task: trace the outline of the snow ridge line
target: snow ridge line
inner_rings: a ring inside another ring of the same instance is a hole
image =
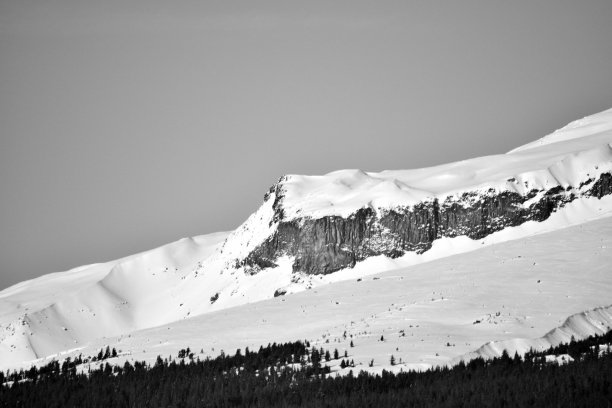
[[[523,355],[532,349],[536,351],[542,351],[563,343],[569,343],[572,339],[581,340],[593,335],[601,335],[606,333],[612,329],[612,305],[608,305],[581,312],[568,317],[562,325],[551,330],[541,337],[533,339],[518,338],[500,341],[492,341],[485,344],[473,351],[452,359],[449,365],[454,365],[462,361],[466,362],[473,359],[481,357],[487,359],[499,357],[506,351],[511,356],[516,353]]]

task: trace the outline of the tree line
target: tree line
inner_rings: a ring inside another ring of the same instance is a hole
[[[281,344],[270,344],[255,351],[247,349],[200,360],[188,349],[180,350],[180,360],[158,357],[156,363],[127,362],[122,366],[113,366],[106,362],[88,372],[77,369],[79,359],[52,362],[42,367],[10,372],[0,372],[0,407],[275,407],[353,407],[357,406],[386,407],[548,407],[570,406],[578,407],[612,406],[612,353],[598,349],[598,345],[612,343],[612,331],[603,336],[596,336],[551,348],[542,352],[531,351],[522,357],[505,353],[501,357],[488,360],[479,358],[451,367],[439,367],[423,372],[410,371],[397,373],[385,371],[379,374],[349,372],[346,376],[331,376],[327,362],[346,360],[348,354],[311,347],[309,343],[300,341]],[[568,354],[575,360],[563,365],[545,363],[545,355]]]

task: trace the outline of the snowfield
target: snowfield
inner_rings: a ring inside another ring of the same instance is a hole
[[[612,217],[603,219],[556,231],[493,245],[485,245],[474,251],[364,277],[333,283],[321,284],[299,293],[217,311],[153,328],[93,340],[68,352],[61,352],[35,362],[42,365],[52,359],[81,354],[92,356],[107,344],[120,350],[120,357],[106,361],[121,364],[127,359],[154,362],[157,356],[176,356],[178,350],[189,347],[201,358],[218,355],[223,350],[232,354],[238,348],[257,349],[261,344],[307,339],[315,346],[346,351],[358,368],[373,371],[390,370],[423,369],[440,364],[450,364],[476,355],[491,356],[500,355],[503,350],[525,352],[531,347],[542,349],[560,342],[604,332],[612,328],[612,281],[609,267],[612,263]],[[28,366],[30,362],[16,362],[3,367]],[[393,367],[388,363],[392,354],[398,363]],[[333,362],[333,369],[339,371],[339,362]]]
[[[292,273],[290,257],[280,260],[277,266],[251,275],[235,264],[275,230],[273,199],[268,200],[236,231],[183,239],[159,248],[111,262],[86,266],[24,282],[0,292],[0,369],[23,367],[77,354],[94,355],[107,344],[122,351],[119,357],[110,361],[121,364],[125,359],[154,361],[157,356],[176,355],[179,349],[189,347],[201,357],[269,343],[305,339],[330,350],[347,351],[359,369],[377,370],[388,369],[391,354],[397,362],[394,370],[449,364],[478,355],[497,356],[505,349],[520,352],[602,332],[612,328],[612,251],[612,196],[579,198],[563,207],[542,223],[530,221],[475,241],[463,236],[436,240],[430,250],[422,254],[410,253],[396,259],[375,256],[357,264],[355,268],[317,276]],[[423,200],[453,196],[467,190],[525,191],[573,186],[612,170],[612,109],[574,122],[542,139],[503,155],[490,156],[424,169],[368,173],[357,170],[345,170],[322,176],[287,176],[283,178],[285,216],[290,218],[349,214],[362,207],[407,206]]]

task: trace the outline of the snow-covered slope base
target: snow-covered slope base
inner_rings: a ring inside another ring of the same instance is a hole
[[[176,291],[187,275],[198,269],[205,258],[227,237],[227,233],[219,233],[185,239],[156,249],[111,262],[80,267],[66,272],[51,274],[15,285],[0,292],[0,365],[43,356],[79,346],[93,339],[120,334],[174,320],[185,314],[174,299],[181,294]]]
[[[255,348],[266,343],[309,339],[314,345],[345,352],[355,361],[357,370],[416,369],[454,362],[476,354],[488,356],[499,355],[504,347],[524,352],[531,347],[544,347],[563,341],[609,330],[612,326],[612,281],[609,267],[612,263],[612,218],[605,218],[585,224],[517,240],[486,246],[474,251],[362,278],[327,284],[296,294],[215,312],[159,327],[94,341],[71,352],[49,357],[54,358],[78,355],[96,355],[99,349],[108,345],[116,347],[123,355],[108,362],[120,364],[127,359],[154,362],[157,355],[176,355],[179,349],[189,347],[201,358],[246,347]],[[392,354],[400,364],[390,368],[389,361]],[[596,312],[581,312],[604,307]],[[373,358],[373,367],[367,367]]]
[[[151,251],[107,263],[91,265],[21,283],[0,292],[0,369],[71,350],[87,350],[117,341],[125,351],[147,350],[143,356],[157,355],[143,330],[162,325],[171,337],[156,338],[164,353],[191,344],[187,340],[228,348],[239,345],[322,336],[322,330],[350,324],[354,337],[385,320],[377,309],[382,301],[390,313],[398,309],[387,302],[397,286],[394,305],[409,293],[416,301],[431,291],[433,300],[441,292],[440,306],[448,303],[447,293],[458,293],[457,300],[469,299],[472,307],[489,292],[479,293],[477,281],[499,288],[497,299],[529,289],[518,284],[535,273],[531,268],[519,271],[475,257],[471,265],[489,265],[486,270],[457,275],[450,273],[466,254],[426,264],[437,259],[480,249],[476,254],[488,253],[488,246],[599,219],[594,230],[603,240],[612,210],[612,110],[580,120],[536,142],[504,155],[479,158],[427,169],[370,173],[348,170],[321,176],[286,176],[270,190],[262,206],[235,231],[185,239]],[[612,302],[596,296],[609,284],[607,276],[601,278],[598,286],[580,286],[579,280],[593,278],[599,267],[594,264],[592,270],[573,269],[576,278],[567,294],[580,300],[569,308],[560,303],[557,311],[547,309],[553,303],[541,303],[531,294],[521,299],[561,318]],[[456,358],[490,341],[544,334],[514,329],[507,338],[486,330],[479,335],[480,322],[463,338],[464,348],[455,343],[453,354],[438,350],[436,358],[425,357],[433,349],[410,345],[415,354],[399,354],[406,362],[431,364]],[[573,228],[579,238],[573,251],[560,250],[566,231],[547,235],[556,252],[547,255],[575,262],[578,257],[594,263],[590,251],[599,251],[591,239]],[[367,277],[388,270],[401,278],[389,287]],[[427,321],[426,309],[413,308],[406,302],[400,309],[415,314],[401,318]],[[562,323],[544,317],[534,324],[534,330],[547,331]],[[211,331],[194,336],[178,331],[183,322]],[[352,304],[348,297],[359,299],[360,308],[336,316],[340,304]],[[240,323],[226,330],[218,328],[220,316],[228,316]],[[467,276],[479,276],[472,290],[458,291]],[[282,315],[285,326],[275,326],[273,333],[265,323]],[[418,275],[444,264],[448,272],[430,275]],[[373,311],[373,320],[349,314],[367,309]],[[539,314],[530,309],[522,323]],[[456,321],[450,322],[447,335],[452,335]],[[376,362],[383,358],[379,351],[373,351]],[[492,346],[479,351],[487,353],[499,346]],[[311,315],[323,322],[309,321]],[[442,309],[450,317],[455,312]],[[517,249],[516,241],[507,247]]]

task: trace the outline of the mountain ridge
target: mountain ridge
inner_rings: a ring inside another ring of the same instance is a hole
[[[488,156],[424,169],[371,173],[358,170],[343,170],[323,176],[283,176],[268,192],[261,207],[234,231],[187,239],[115,261],[82,267],[15,285],[0,292],[0,361],[13,364],[81,347],[102,338],[116,336],[270,299],[276,295],[296,293],[330,283],[369,275],[475,249],[479,246],[527,236],[612,214],[610,196],[612,189],[612,109],[577,122],[548,141],[502,155]],[[565,131],[582,137],[564,137]]]
[[[235,234],[228,236],[229,253],[235,258],[235,267],[243,267],[248,274],[276,266],[275,260],[283,256],[294,257],[293,272],[324,274],[350,267],[370,256],[383,254],[395,258],[409,251],[425,252],[436,238],[464,235],[477,239],[508,226],[515,226],[531,219],[543,222],[554,211],[573,200],[594,195],[599,198],[612,192],[612,109],[572,123],[531,144],[525,145],[504,155],[487,156],[424,169],[370,173],[359,170],[340,170],[321,176],[286,175],[270,188],[260,209],[257,223],[269,225],[248,235],[249,242],[236,254],[236,248],[242,242],[232,242]],[[249,231],[254,230],[250,219],[242,227]],[[260,241],[257,246],[253,246],[253,239]]]

